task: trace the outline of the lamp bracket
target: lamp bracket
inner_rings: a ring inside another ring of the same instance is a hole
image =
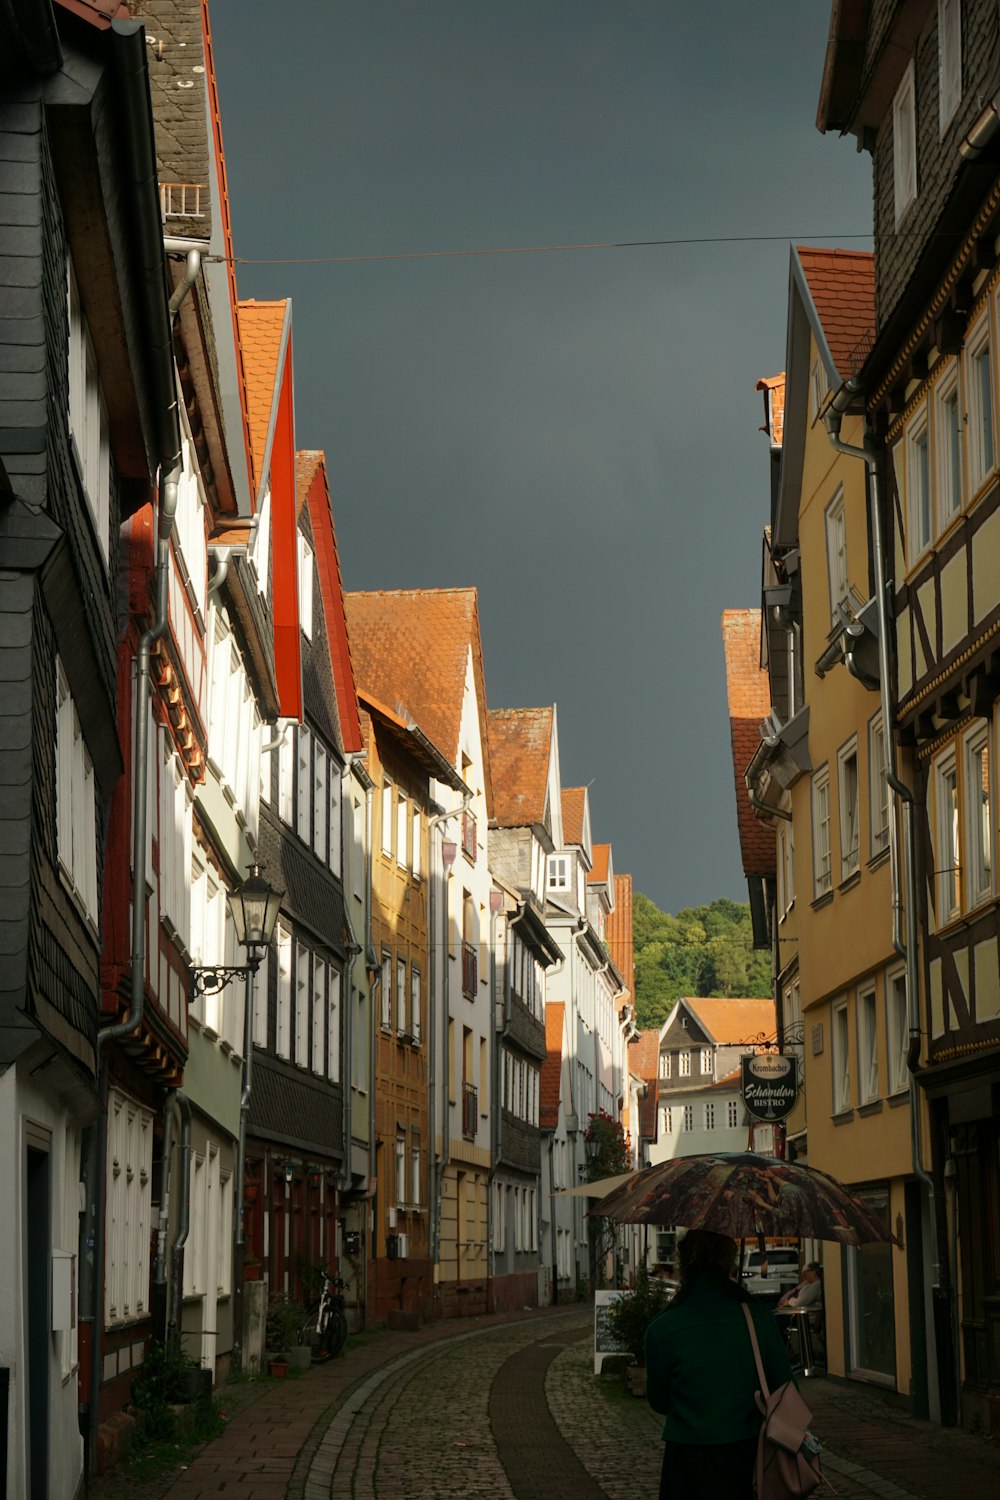
[[[230,981],[241,977],[245,978],[259,968],[260,959],[242,965],[192,966],[189,971],[190,979],[188,1002],[193,1003],[201,994],[217,994],[223,990]]]

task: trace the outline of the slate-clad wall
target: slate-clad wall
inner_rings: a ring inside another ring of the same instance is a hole
[[[539,1129],[530,1125],[504,1109],[502,1116],[501,1159],[504,1163],[533,1174],[539,1174],[541,1167],[541,1133]]]
[[[942,139],[939,118],[939,59],[937,6],[930,7],[928,22],[916,48],[915,68],[918,165],[917,198],[900,223],[898,233],[895,226],[892,110],[890,105],[878,133],[873,156],[873,185],[875,225],[877,326],[881,330],[897,304],[941,216],[961,164],[957,147],[988,102],[1000,89],[1000,30],[996,0],[964,0],[962,11],[963,84],[961,102]],[[886,17],[874,16],[869,35],[869,58],[873,58]],[[958,241],[946,240],[941,249],[942,264],[958,247]]]
[[[113,717],[115,701],[114,550],[110,578],[103,562],[68,433],[68,320],[65,236],[41,92],[28,88],[15,103],[0,102],[0,454],[18,499],[59,525],[73,564],[70,573],[94,648],[96,677],[69,679],[73,698],[89,710]],[[97,939],[64,886],[58,867],[55,824],[56,634],[42,601],[40,575],[36,569],[4,579],[4,608],[14,617],[4,641],[4,675],[13,688],[0,695],[0,744],[5,884],[22,895],[4,905],[3,962],[2,1064],[23,1050],[25,1034],[13,1009],[41,1009],[43,1025],[88,1067],[92,1066],[99,989]],[[0,533],[0,571],[11,566],[14,545]],[[111,536],[118,536],[116,485],[112,474]],[[104,834],[106,807],[102,799],[96,809],[96,827]]]

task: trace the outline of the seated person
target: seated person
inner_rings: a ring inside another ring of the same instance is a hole
[[[792,1312],[804,1309],[818,1309],[822,1302],[822,1269],[820,1263],[812,1262],[804,1269],[802,1281],[794,1288],[779,1299],[776,1311],[786,1310]]]

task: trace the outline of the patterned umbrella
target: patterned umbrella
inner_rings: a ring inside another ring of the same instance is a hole
[[[738,1239],[761,1235],[820,1238],[850,1245],[896,1240],[886,1224],[863,1200],[833,1178],[815,1169],[749,1152],[743,1153],[694,1155],[665,1161],[641,1170],[602,1199],[590,1213],[628,1223],[662,1224],[710,1230]]]

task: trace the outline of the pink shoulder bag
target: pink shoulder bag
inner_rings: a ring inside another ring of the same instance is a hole
[[[748,1305],[742,1304],[751,1339],[760,1387],[755,1398],[763,1418],[758,1444],[755,1469],[755,1489],[757,1500],[797,1500],[812,1493],[822,1481],[819,1462],[819,1444],[808,1430],[812,1415],[792,1380],[769,1392],[752,1316]]]

